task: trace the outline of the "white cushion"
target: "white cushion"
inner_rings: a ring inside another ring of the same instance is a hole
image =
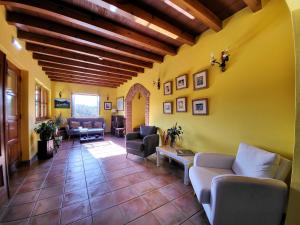
[[[233,174],[233,171],[228,169],[209,168],[193,166],[189,170],[189,175],[193,188],[198,199],[200,203],[210,203],[211,188],[211,184],[212,180],[215,176],[227,174]]]
[[[243,143],[242,142],[239,146],[238,152],[235,160],[233,164],[232,170],[238,175],[254,177],[265,178],[274,178],[279,165],[280,157],[276,153],[272,153]]]

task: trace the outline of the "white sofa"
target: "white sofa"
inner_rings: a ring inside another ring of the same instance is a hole
[[[275,153],[268,152],[243,143],[240,143],[237,156],[233,156],[210,153],[196,153],[194,160],[194,165],[190,168],[189,173],[190,180],[198,200],[202,204],[211,225],[280,225],[286,207],[288,188],[285,182],[291,170],[291,162]]]

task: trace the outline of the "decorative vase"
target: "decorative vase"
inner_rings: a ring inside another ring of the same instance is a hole
[[[170,147],[174,148],[175,147],[176,139],[175,137],[171,137],[170,143]]]

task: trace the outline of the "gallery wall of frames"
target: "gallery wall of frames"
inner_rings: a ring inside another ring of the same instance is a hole
[[[208,70],[203,70],[193,74],[193,82],[194,92],[202,89],[208,88]],[[199,98],[195,99],[192,99],[192,115],[208,115],[208,98]],[[178,91],[189,87],[188,75],[184,74],[176,77],[175,80],[175,90],[174,91]],[[175,104],[176,112],[187,112],[188,99],[186,96],[182,96],[175,99]],[[163,87],[164,95],[167,96],[172,96],[173,94],[173,80],[169,80],[164,83]],[[173,107],[174,105],[172,99],[167,101],[163,102],[163,114],[173,114]]]

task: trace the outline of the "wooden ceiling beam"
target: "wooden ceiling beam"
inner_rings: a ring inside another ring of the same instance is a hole
[[[141,48],[151,50],[163,55],[167,54],[174,55],[176,54],[176,48],[172,46],[159,41],[148,36],[137,32],[120,24],[110,22],[110,21],[96,14],[88,13],[85,11],[77,9],[61,2],[57,3],[50,0],[7,0],[0,3],[24,10],[29,11],[33,14],[37,14],[42,15],[47,17],[51,17],[61,21],[75,25],[83,30],[87,30],[91,32],[103,35],[112,37],[122,41],[122,42],[137,45]]]
[[[74,75],[87,78],[90,78],[105,79],[120,82],[124,83],[125,82],[131,79],[121,78],[112,78],[104,77],[100,75],[94,74],[85,73],[73,71],[60,70],[60,69],[49,68],[43,67],[43,72],[44,70],[46,74],[55,75],[65,75],[70,76]]]
[[[75,42],[82,45],[99,48],[105,51],[114,52],[114,53],[123,55],[150,62],[163,62],[163,56],[161,55],[142,50],[116,41],[104,38],[100,36],[82,31],[77,29],[53,22],[39,18],[20,13],[7,11],[6,15],[6,19],[8,23],[17,26],[19,29],[24,30],[28,29],[36,33],[43,34],[57,38]]]
[[[211,11],[199,1],[197,0],[170,0],[170,1],[178,6],[182,9],[184,10],[195,17],[199,21],[215,31],[220,31],[222,28],[222,21]]]
[[[132,2],[128,1],[110,0],[103,0],[109,4],[107,8],[109,10],[110,5],[112,5],[122,10],[122,12],[118,11],[118,15],[120,15],[131,21],[135,22],[140,20],[142,25],[146,26],[151,28],[151,24],[153,26],[152,30],[154,30],[159,33],[163,34],[171,38],[173,38],[172,37],[165,34],[157,29],[155,29],[155,25],[156,26],[178,37],[174,39],[184,44],[194,45],[195,41],[194,37],[190,34],[168,22],[160,18],[155,15],[148,12],[138,7]]]
[[[144,61],[137,59],[125,56],[120,55],[113,53],[90,47],[76,44],[47,36],[24,31],[18,29],[17,34],[18,38],[34,43],[63,50],[77,53],[86,54],[92,56],[101,57],[110,61],[125,63],[125,64],[143,67],[152,68],[153,64],[154,63]]]
[[[90,56],[82,54],[76,53],[77,54],[70,52],[55,48],[47,47],[41,45],[30,43],[26,43],[26,49],[35,53],[39,53],[45,55],[54,56],[62,58],[76,60],[74,61],[84,62],[95,65],[99,65],[104,66],[108,68],[112,68],[124,70],[126,71],[139,72],[143,73],[144,72],[144,68],[135,66],[128,65],[120,63],[109,61],[105,59],[100,60],[100,59],[94,56]]]
[[[108,84],[116,85],[120,85],[123,83],[119,82],[115,82],[107,80],[98,79],[88,78],[89,79],[82,77],[75,76],[73,75],[69,76],[69,75],[67,76],[59,74],[55,75],[47,75],[50,79],[53,78],[71,79],[85,80],[86,81],[96,82]]]
[[[73,80],[75,79],[70,80],[57,78],[53,78],[49,80],[52,80],[50,81],[59,82],[69,83],[82,84],[88,85],[99,86],[111,88],[116,88],[119,86],[106,84],[96,82],[92,82],[80,80]]]
[[[122,84],[127,81],[121,80],[119,80],[107,78],[98,77],[93,75],[85,74],[76,74],[69,72],[71,73],[65,72],[67,73],[61,73],[49,72],[45,72],[47,76],[60,77],[78,78],[86,79],[87,80],[91,80],[104,81],[113,83]]]
[[[112,78],[120,78],[129,79],[133,77],[131,76],[124,75],[110,74],[112,73],[98,71],[86,69],[76,67],[65,65],[63,65],[52,63],[40,61],[38,61],[38,65],[42,66],[44,68],[51,68],[63,70],[67,71],[71,71],[84,73],[93,74],[105,77]]]
[[[243,0],[246,5],[254,12],[258,11],[258,10],[262,9],[262,5],[261,0]]]
[[[111,68],[105,67],[98,65],[92,64],[76,61],[69,59],[60,58],[58,57],[45,55],[37,53],[33,53],[33,59],[35,59],[41,61],[49,62],[64,65],[68,65],[77,67],[82,68],[90,69],[98,71],[107,72],[115,74],[124,75],[135,76],[136,78],[137,74],[136,72],[127,71]]]

